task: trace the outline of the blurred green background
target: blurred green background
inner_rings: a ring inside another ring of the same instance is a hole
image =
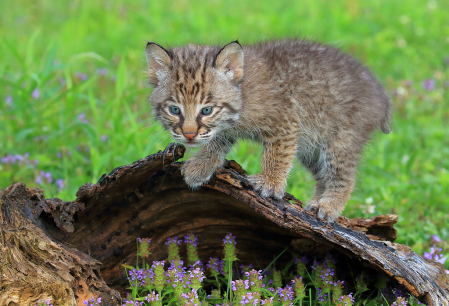
[[[377,133],[366,148],[359,171],[357,187],[343,215],[350,217],[368,217],[379,214],[398,213],[399,242],[409,244],[419,254],[429,247],[432,234],[449,240],[449,200],[446,193],[449,189],[449,97],[449,1],[396,0],[242,1],[49,1],[1,0],[0,5],[0,158],[0,187],[4,188],[17,181],[44,188],[46,196],[74,200],[77,189],[86,182],[96,182],[102,174],[164,148],[170,140],[158,124],[152,121],[147,100],[151,91],[145,76],[144,48],[147,41],[154,41],[166,47],[194,43],[222,45],[238,38],[243,45],[262,40],[289,37],[304,37],[335,45],[366,63],[386,86],[394,102],[393,133],[388,135]],[[260,170],[261,147],[251,143],[241,142],[230,155],[252,174]],[[287,191],[305,201],[315,192],[313,178],[298,165],[291,174]]]

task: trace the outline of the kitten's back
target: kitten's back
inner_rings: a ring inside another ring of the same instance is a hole
[[[274,90],[282,94],[298,98],[299,103],[303,103],[310,113],[320,108],[329,110],[331,117],[345,114],[345,119],[349,116],[362,121],[355,126],[363,126],[369,134],[373,128],[378,127],[385,133],[390,133],[391,102],[383,87],[368,69],[356,59],[334,47],[306,40],[284,40],[257,44],[245,47],[245,66],[257,64],[258,61],[263,61],[270,79],[269,82]]]

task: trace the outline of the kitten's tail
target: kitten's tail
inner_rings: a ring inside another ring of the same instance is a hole
[[[390,125],[391,125],[391,115],[392,117],[391,103],[392,102],[388,101],[388,105],[387,110],[383,118],[381,119],[380,126],[381,131],[385,134],[388,134],[392,132]]]

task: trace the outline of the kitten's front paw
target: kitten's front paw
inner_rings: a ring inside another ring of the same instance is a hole
[[[329,222],[333,222],[340,215],[341,209],[337,208],[342,205],[339,205],[334,201],[327,198],[324,198],[320,199],[313,199],[308,203],[304,209],[313,213],[317,215],[317,217],[325,220]]]
[[[285,189],[285,184],[279,184],[279,182],[272,181],[263,174],[248,175],[248,179],[256,191],[258,191],[261,196],[266,197],[272,197],[278,200],[282,199],[284,197]]]
[[[189,187],[194,190],[198,189],[200,187],[209,181],[216,169],[211,169],[210,166],[208,168],[209,163],[194,158],[190,158],[192,159],[187,160],[181,168],[181,172],[184,176],[184,180]]]

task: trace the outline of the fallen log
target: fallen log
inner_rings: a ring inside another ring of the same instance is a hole
[[[302,209],[302,203],[287,193],[282,201],[264,198],[255,192],[247,180],[245,171],[234,161],[227,161],[208,184],[193,192],[185,185],[179,170],[182,163],[175,162],[183,157],[185,149],[182,145],[169,145],[167,149],[125,166],[117,168],[94,184],[88,183],[80,188],[74,201],[66,202],[59,199],[44,199],[43,191],[38,188],[27,188],[22,182],[13,185],[0,192],[1,251],[0,260],[0,305],[35,305],[36,301],[52,297],[55,305],[83,305],[83,301],[91,296],[100,297],[105,305],[120,305],[120,295],[128,285],[122,264],[133,265],[136,259],[136,238],[141,237],[151,238],[152,260],[161,260],[168,257],[164,245],[167,238],[195,233],[201,242],[198,248],[200,258],[221,257],[221,240],[229,231],[238,237],[240,262],[253,262],[255,253],[261,266],[272,261],[273,254],[278,254],[288,246],[294,252],[320,254],[333,250],[342,254],[351,262],[359,262],[395,280],[416,297],[428,305],[449,305],[449,280],[442,265],[419,256],[404,245],[394,243],[397,233],[393,226],[398,218],[394,215],[379,216],[369,219],[348,219],[341,216],[335,223],[328,223]]]

